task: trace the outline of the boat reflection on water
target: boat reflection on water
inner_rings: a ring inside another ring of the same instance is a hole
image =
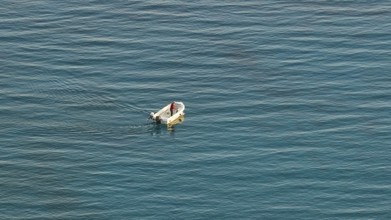
[[[153,123],[154,125],[153,129],[151,133],[151,135],[159,135],[163,134],[167,132],[172,135],[173,135],[175,131],[175,127],[180,124],[184,122],[186,116],[182,115],[177,118],[177,119],[166,125],[166,124],[157,123],[155,122]]]
[[[173,121],[171,123],[167,124],[167,130],[172,131],[174,131],[174,127],[179,124],[183,123],[185,119],[184,115],[181,115]]]

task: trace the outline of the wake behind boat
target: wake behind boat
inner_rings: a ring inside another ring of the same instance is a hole
[[[160,109],[157,113],[151,112],[150,114],[150,118],[158,124],[167,124],[167,126],[171,126],[176,124],[182,122],[184,118],[184,114],[185,106],[183,102],[173,102]]]

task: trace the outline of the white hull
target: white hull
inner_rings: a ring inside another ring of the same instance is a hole
[[[156,113],[151,112],[151,118],[158,123],[164,124],[171,125],[175,124],[183,120],[185,105],[181,102],[175,102],[174,108],[172,116],[171,117],[171,113],[170,109],[171,103],[164,107]]]

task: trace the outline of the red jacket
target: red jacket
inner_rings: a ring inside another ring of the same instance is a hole
[[[175,107],[175,103],[173,101],[170,106],[170,110],[172,114],[173,112]]]

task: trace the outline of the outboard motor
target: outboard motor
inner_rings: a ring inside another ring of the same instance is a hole
[[[149,118],[150,119],[155,120],[155,113],[153,112],[151,112]]]

